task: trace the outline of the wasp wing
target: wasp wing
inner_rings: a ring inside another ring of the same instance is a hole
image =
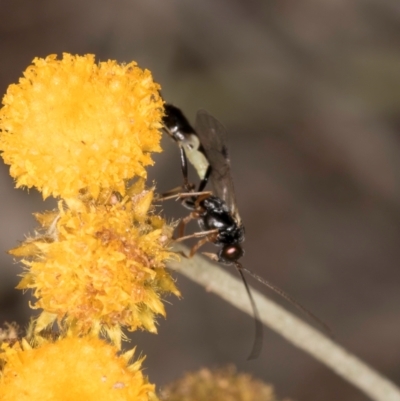
[[[224,201],[237,222],[240,223],[240,218],[237,207],[232,177],[231,176],[230,162],[226,140],[226,129],[217,119],[204,110],[199,110],[197,113],[195,129],[205,153],[211,168],[211,173],[209,179],[213,187],[214,195],[218,197]]]

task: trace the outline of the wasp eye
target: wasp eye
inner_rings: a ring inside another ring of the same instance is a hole
[[[220,262],[229,264],[235,262],[241,258],[244,254],[244,251],[240,245],[236,244],[234,245],[225,246],[219,253],[219,260]]]

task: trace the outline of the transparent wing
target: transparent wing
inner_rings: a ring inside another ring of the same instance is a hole
[[[204,110],[199,110],[197,113],[195,129],[208,160],[211,167],[211,174],[209,179],[213,187],[214,195],[220,198],[224,201],[237,222],[240,223],[240,217],[238,213],[233,183],[231,175],[230,163],[228,151],[226,143],[226,129],[217,119]]]

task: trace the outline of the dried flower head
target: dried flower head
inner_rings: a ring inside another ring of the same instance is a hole
[[[170,235],[170,229],[161,218],[148,212],[153,194],[152,190],[142,192],[122,200],[100,205],[75,201],[68,209],[64,209],[60,201],[58,213],[36,215],[37,219],[43,224],[44,233],[28,240],[19,247],[11,251],[14,256],[22,256],[27,270],[18,288],[23,289],[32,289],[37,300],[34,307],[43,309],[44,313],[38,323],[38,330],[55,320],[75,326],[82,332],[105,329],[118,345],[119,337],[115,331],[124,326],[130,330],[140,328],[156,332],[155,315],[165,315],[164,306],[160,298],[161,294],[170,293],[180,295],[165,267],[165,261],[173,256],[166,246]]]
[[[64,54],[60,61],[53,54],[44,59],[35,58],[32,65],[27,68],[18,84],[10,85],[2,102],[4,106],[0,111],[0,148],[5,163],[10,165],[10,173],[16,180],[16,186],[36,187],[45,198],[51,195],[65,198],[76,197],[83,189],[96,198],[101,189],[109,189],[124,193],[126,180],[135,176],[146,177],[145,166],[153,163],[149,153],[160,151],[159,145],[162,110],[162,101],[159,94],[159,86],[153,82],[150,72],[141,70],[134,62],[124,65],[111,61],[96,63],[93,55],[79,56]]]
[[[0,400],[5,401],[81,400],[90,401],[147,401],[154,400],[154,385],[148,383],[140,370],[143,358],[129,365],[129,361],[133,357],[134,349],[120,356],[116,348],[95,337],[85,338],[68,337],[54,342],[43,342],[40,346],[33,348],[24,340],[12,346],[3,346],[0,352],[0,358],[5,365],[0,373]]]
[[[274,393],[273,387],[259,380],[254,379],[250,375],[237,373],[233,366],[228,367],[211,371],[207,369],[202,369],[196,372],[186,374],[184,377],[169,385],[162,391],[160,399],[167,401],[278,401]]]
[[[3,343],[7,343],[11,344],[17,341],[19,337],[19,333],[20,329],[16,322],[12,322],[12,323],[5,322],[1,328],[0,326],[0,345]]]

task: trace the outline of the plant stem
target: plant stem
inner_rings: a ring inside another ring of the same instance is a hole
[[[373,400],[380,401],[400,401],[400,389],[393,383],[329,338],[264,296],[264,295],[252,288],[251,290],[260,313],[262,323],[280,334],[294,345],[310,354],[367,395]],[[252,309],[242,282],[211,261],[196,254],[192,259],[184,258],[179,262],[170,262],[169,267],[179,272],[204,287],[209,291],[213,292],[247,314],[252,315]],[[180,244],[176,244],[175,249],[180,252],[188,253],[188,249]]]

